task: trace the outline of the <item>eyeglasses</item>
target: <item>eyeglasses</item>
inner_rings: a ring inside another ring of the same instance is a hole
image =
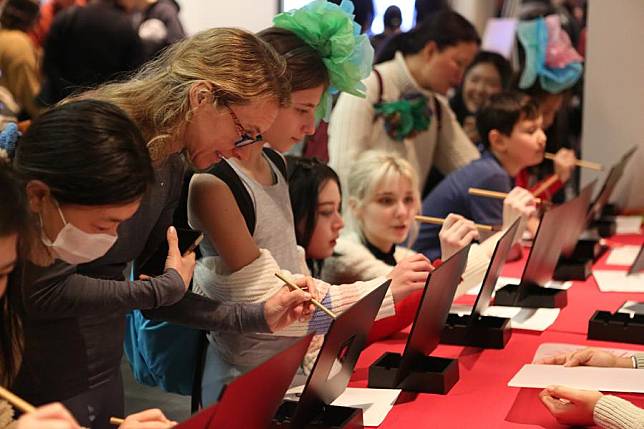
[[[239,148],[258,142],[263,141],[263,138],[261,134],[257,134],[254,138],[246,132],[239,119],[232,109],[228,106],[224,105],[231,117],[240,136],[239,140],[234,143],[235,148]]]

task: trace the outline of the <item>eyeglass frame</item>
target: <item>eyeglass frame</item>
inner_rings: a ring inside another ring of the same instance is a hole
[[[241,123],[239,119],[233,110],[228,106],[224,104],[224,106],[228,112],[236,128],[240,135],[239,140],[233,143],[235,148],[240,148],[252,144],[263,141],[263,138],[261,134],[258,134],[254,137],[247,133]]]

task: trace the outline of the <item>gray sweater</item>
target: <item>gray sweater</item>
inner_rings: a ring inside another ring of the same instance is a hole
[[[146,317],[166,320],[208,330],[221,330],[241,332],[269,332],[261,304],[249,305],[219,303],[184,291],[182,278],[173,269],[149,281],[125,281],[123,273],[130,261],[135,260],[142,264],[164,239],[180,197],[184,167],[180,157],[173,156],[157,170],[157,180],[144,197],[140,208],[132,218],[120,225],[118,231],[119,239],[105,256],[91,263],[75,266],[59,261],[50,266],[43,268],[28,264],[22,276],[22,290],[24,310],[25,352],[22,367],[14,386],[15,391],[29,401],[38,404],[69,398],[107,382],[118,373],[123,349],[126,313],[134,309],[143,309]]]
[[[644,429],[644,410],[636,406],[630,402],[618,397],[610,395],[605,395],[595,404],[593,415],[595,423],[601,428],[610,429]],[[636,353],[637,369],[644,369],[644,353]]]

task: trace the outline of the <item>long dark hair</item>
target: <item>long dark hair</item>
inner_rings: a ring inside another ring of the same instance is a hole
[[[123,111],[110,103],[94,100],[80,100],[57,106],[38,117],[18,143],[14,165],[17,171],[25,181],[40,180],[48,185],[54,198],[62,204],[75,204],[91,206],[128,203],[142,196],[154,178],[154,174],[150,157],[140,131]]]
[[[401,51],[404,55],[417,53],[424,48],[427,43],[431,42],[435,42],[439,50],[465,42],[472,42],[480,45],[480,38],[474,26],[465,18],[461,15],[451,10],[447,9],[435,13],[408,32],[399,34],[391,37],[379,52],[378,57],[375,62],[376,64],[393,59],[396,51]]]
[[[23,352],[23,341],[21,320],[19,308],[20,302],[20,293],[15,284],[15,275],[10,273],[6,291],[0,299],[0,383],[5,386],[10,385],[19,369]],[[20,262],[25,256],[27,251],[26,247],[30,241],[31,231],[30,227],[31,223],[27,208],[27,204],[23,186],[8,164],[0,161],[0,189],[2,189],[2,203],[0,207],[0,238],[4,238],[14,234],[18,235],[18,260],[15,267],[20,267]]]
[[[335,171],[315,158],[308,158],[286,155],[290,199],[295,223],[297,244],[306,249],[309,244],[316,224],[317,208],[320,190],[329,180],[335,181],[341,191],[339,178]]]

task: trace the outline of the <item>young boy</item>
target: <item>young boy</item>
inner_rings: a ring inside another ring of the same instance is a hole
[[[472,187],[502,192],[510,192],[514,185],[514,178],[524,168],[538,164],[543,160],[546,138],[542,128],[542,117],[537,104],[526,95],[516,92],[503,92],[492,96],[479,112],[476,119],[478,131],[485,149],[481,158],[450,174],[423,200],[422,215],[444,217],[451,213],[457,213],[479,224],[500,225],[503,220],[503,200],[468,195],[468,189]],[[439,226],[423,224],[420,229],[418,238],[413,246],[414,250],[424,253],[429,259],[440,258]]]

